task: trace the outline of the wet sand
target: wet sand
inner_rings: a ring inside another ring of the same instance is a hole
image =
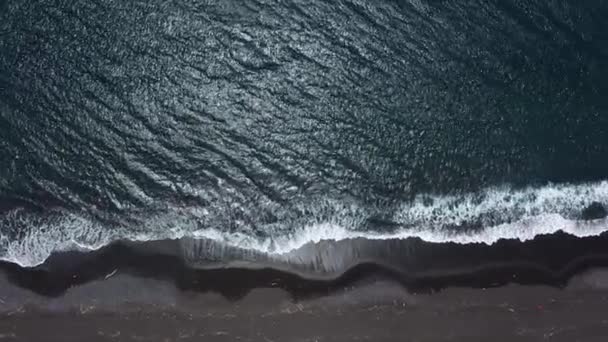
[[[14,286],[4,278],[1,282],[0,341],[379,341],[604,341],[608,335],[608,270],[597,269],[575,276],[566,287],[509,285],[495,288],[478,289],[453,287],[436,292],[415,293],[390,280],[378,279],[357,283],[327,295],[296,301],[284,290],[273,288],[254,289],[241,299],[231,300],[212,292],[204,293],[180,290],[170,282],[135,277],[118,273],[108,278],[72,288],[60,297],[44,297]]]
[[[431,244],[415,239],[404,241],[345,241],[338,243],[321,243],[298,252],[297,257],[310,256],[321,263],[294,267],[289,259],[272,263],[257,258],[257,264],[217,264],[206,258],[190,259],[191,245],[178,241],[114,244],[93,252],[56,252],[43,264],[31,269],[6,262],[0,263],[0,341],[374,341],[605,341],[608,335],[608,234],[583,239],[555,233],[526,242],[502,241],[494,245]],[[348,266],[350,251],[371,251],[376,259]],[[331,251],[324,260],[314,257],[318,251]]]
[[[42,295],[54,297],[63,295],[68,289],[102,279],[115,271],[133,276],[170,282],[183,291],[214,292],[231,299],[240,299],[253,289],[273,287],[285,290],[294,298],[301,299],[329,294],[355,283],[377,278],[390,279],[411,291],[438,290],[453,287],[494,287],[507,284],[565,286],[572,277],[591,268],[608,267],[608,234],[582,238],[560,232],[549,235],[541,235],[529,241],[501,240],[492,245],[480,244],[433,243],[414,238],[399,240],[373,240],[359,239],[336,241],[325,241],[305,246],[289,254],[270,257],[264,254],[254,255],[247,251],[196,240],[195,244],[188,239],[139,242],[119,241],[95,251],[71,251],[55,252],[42,264],[35,267],[22,267],[14,263],[0,262],[0,273],[4,273],[12,284]]]

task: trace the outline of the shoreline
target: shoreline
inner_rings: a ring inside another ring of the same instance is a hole
[[[255,256],[249,260],[219,262],[210,256],[201,255],[195,260],[187,256],[192,241],[172,240],[144,242],[119,242],[91,252],[78,252],[74,251],[54,253],[44,264],[31,268],[24,268],[8,262],[0,262],[0,270],[12,284],[45,296],[60,296],[72,287],[103,279],[115,273],[167,281],[185,291],[210,292],[219,293],[227,298],[239,299],[255,288],[274,287],[283,289],[294,298],[307,298],[326,294],[359,282],[377,278],[388,279],[409,290],[418,291],[433,291],[456,286],[477,288],[502,286],[510,283],[562,287],[574,276],[589,269],[608,266],[608,233],[593,237],[579,238],[563,233],[535,237],[529,241],[504,240],[492,245],[476,244],[465,245],[428,243],[416,238],[396,241],[350,240],[314,244],[295,252],[297,258],[290,256],[272,259]],[[226,249],[221,251],[236,260],[239,251]],[[366,255],[369,250],[376,254]],[[306,260],[315,260],[316,264]]]
[[[384,243],[384,258],[358,263],[339,272],[300,265],[289,270],[290,263],[245,263],[220,264],[207,259],[194,262],[180,254],[182,245],[178,240],[138,243],[117,243],[89,253],[73,252],[56,253],[44,264],[30,269],[4,262],[0,264],[0,341],[226,341],[415,341],[554,341],[602,341],[608,334],[608,258],[604,251],[608,234],[582,239],[560,233],[536,238],[530,242],[502,241],[493,245],[432,244],[416,239],[404,241],[372,242],[366,241],[326,242],[315,246],[343,252],[345,246],[382,251],[380,243]]]

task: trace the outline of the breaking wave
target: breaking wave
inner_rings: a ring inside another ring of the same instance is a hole
[[[431,243],[492,244],[503,239],[530,240],[536,237],[561,231],[579,237],[596,236],[608,229],[608,219],[600,216],[585,217],[585,210],[594,205],[601,209],[608,204],[608,181],[573,185],[550,185],[517,189],[504,186],[462,195],[422,195],[396,206],[373,207],[325,199],[297,213],[277,213],[283,220],[271,223],[255,222],[231,222],[231,231],[222,226],[227,219],[210,218],[208,207],[168,207],[145,211],[130,212],[107,219],[101,219],[91,214],[57,209],[40,213],[17,209],[5,213],[0,219],[0,231],[14,233],[0,236],[0,259],[26,267],[36,266],[44,262],[53,252],[71,250],[96,250],[117,241],[150,241],[187,238],[188,243],[182,243],[183,254],[188,259],[214,259],[228,261],[246,261],[252,258],[262,258],[288,261],[292,263],[310,263],[324,254],[332,253],[322,242],[360,239],[369,240],[401,240],[409,238],[418,238]],[[367,258],[366,253],[377,253],[358,249],[350,252],[350,261]],[[229,250],[233,253],[229,257],[224,254]],[[335,255],[331,259],[345,259]]]

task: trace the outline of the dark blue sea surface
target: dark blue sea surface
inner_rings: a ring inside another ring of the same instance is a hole
[[[250,0],[96,1],[0,0],[0,259],[28,266],[40,264],[55,250],[96,249],[120,239],[144,241],[191,237],[233,247],[246,251],[279,255],[322,240],[421,238],[429,242],[493,243],[500,239],[529,239],[561,230],[577,236],[594,236],[608,228],[604,208],[608,203],[608,1],[532,1],[500,0],[478,1]],[[223,248],[213,255],[221,260]]]

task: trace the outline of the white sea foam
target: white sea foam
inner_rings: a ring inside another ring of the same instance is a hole
[[[579,237],[597,236],[608,229],[608,219],[602,219],[590,221],[582,221],[565,219],[558,214],[544,214],[532,217],[527,217],[517,222],[502,224],[474,232],[462,233],[451,231],[412,229],[401,229],[389,233],[354,231],[342,226],[328,223],[308,226],[292,234],[264,239],[257,239],[237,233],[233,234],[222,233],[216,230],[205,230],[194,232],[193,237],[221,241],[227,245],[247,249],[251,249],[266,253],[279,254],[286,254],[298,249],[309,243],[317,243],[328,240],[333,241],[361,238],[373,240],[380,240],[418,238],[428,242],[439,243],[451,242],[461,244],[471,244],[475,243],[492,244],[502,239],[516,239],[522,241],[532,240],[539,235],[551,234],[561,231]]]
[[[395,222],[405,225],[430,228],[451,225],[456,226],[469,222],[480,221],[487,224],[497,224],[545,214],[559,214],[565,217],[569,217],[580,214],[582,210],[594,202],[606,205],[608,201],[608,181],[598,183],[574,185],[553,185],[537,188],[528,188],[516,190],[506,187],[489,188],[478,193],[461,195],[445,196],[418,196],[412,203],[403,203],[393,218]]]
[[[325,213],[323,217],[313,217],[261,227],[268,234],[260,236],[244,230],[228,232],[203,220],[209,215],[206,208],[179,208],[152,215],[142,215],[135,219],[130,218],[129,222],[136,222],[136,227],[124,224],[109,228],[89,217],[67,212],[56,212],[42,216],[15,211],[0,217],[0,232],[19,232],[13,237],[0,235],[0,258],[24,266],[34,266],[40,264],[54,251],[70,249],[97,249],[116,240],[148,241],[189,237],[212,240],[227,246],[278,256],[290,254],[308,244],[328,240],[336,241],[359,238],[379,240],[417,238],[430,242],[439,243],[452,242],[462,244],[481,243],[492,244],[502,239],[530,240],[539,235],[562,231],[578,237],[595,236],[608,229],[608,219],[584,221],[575,218],[584,208],[594,202],[608,204],[608,182],[577,185],[553,185],[544,187],[515,190],[505,187],[487,189],[480,193],[457,196],[420,196],[408,203],[404,203],[396,210],[388,215],[397,228],[386,231],[374,231],[365,228],[365,211],[351,206],[335,206],[329,211],[332,215],[327,215],[328,210],[309,210],[313,213],[320,211]],[[461,229],[471,222],[482,222],[482,228],[473,230]]]

